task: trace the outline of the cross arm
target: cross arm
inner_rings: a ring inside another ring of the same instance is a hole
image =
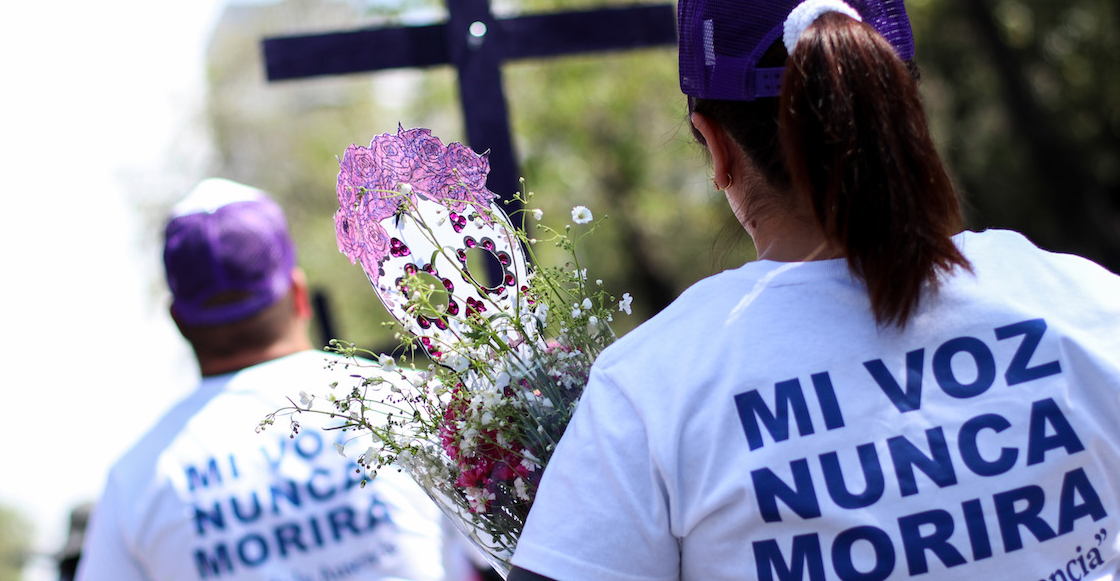
[[[511,60],[547,57],[583,53],[613,51],[658,46],[675,45],[677,37],[675,7],[669,3],[665,5],[627,6],[570,12],[535,14],[496,21],[501,32],[504,59]]]
[[[427,26],[379,29],[367,29],[321,34],[267,38],[262,41],[266,74],[269,81],[355,73],[395,68],[423,67],[447,64],[449,56],[445,23]]]

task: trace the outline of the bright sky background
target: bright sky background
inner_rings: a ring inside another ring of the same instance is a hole
[[[4,186],[0,216],[0,260],[5,268],[0,294],[4,308],[0,376],[4,404],[0,417],[0,504],[19,510],[34,526],[34,547],[45,554],[57,551],[64,541],[72,505],[97,498],[111,462],[193,385],[196,373],[192,359],[165,312],[166,301],[158,266],[158,237],[141,218],[137,206],[165,207],[176,190],[194,183],[208,152],[198,123],[202,104],[203,53],[211,28],[219,16],[225,0],[170,2],[145,0],[57,1],[11,0],[0,11],[0,173]],[[40,558],[27,574],[27,581],[55,579],[53,562]]]

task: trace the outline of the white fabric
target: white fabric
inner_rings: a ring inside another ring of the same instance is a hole
[[[853,8],[841,0],[805,0],[792,10],[784,22],[783,42],[789,54],[792,54],[797,43],[804,31],[823,14],[830,12],[840,12],[862,23],[861,15]]]
[[[207,178],[199,183],[190,193],[173,207],[170,213],[172,217],[178,217],[190,214],[201,213],[213,213],[223,206],[233,203],[251,201],[269,201],[267,195],[261,190],[222,178]]]
[[[460,546],[447,542],[451,535],[434,505],[412,480],[393,470],[384,470],[369,484],[360,488],[355,459],[369,442],[351,442],[347,459],[332,444],[356,438],[352,432],[319,430],[326,416],[302,415],[300,432],[293,439],[284,420],[257,435],[255,425],[301,391],[326,393],[330,382],[340,380],[339,390],[349,391],[353,369],[324,370],[327,354],[309,350],[230,374],[205,378],[197,390],[171,410],[111,471],[102,498],[95,507],[79,565],[77,581],[197,581],[202,580],[341,581],[356,579],[400,579],[431,581],[444,579],[445,564],[458,575],[468,576]]]
[[[842,260],[800,263],[755,262],[701,281],[659,314],[601,354],[575,416],[549,464],[513,563],[559,581],[908,579],[951,580],[1114,579],[1120,547],[1120,278],[1079,257],[1045,253],[1011,231],[960,234],[956,240],[976,270],[951,276],[939,294],[925,300],[906,331],[875,326],[864,287],[850,277]]]

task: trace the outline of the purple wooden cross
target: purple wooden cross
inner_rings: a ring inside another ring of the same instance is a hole
[[[456,66],[468,145],[478,151],[489,149],[491,169],[487,185],[505,201],[519,189],[519,179],[501,77],[501,63],[510,60],[670,45],[676,44],[676,13],[673,4],[612,7],[586,11],[529,15],[497,20],[490,11],[489,0],[447,0],[449,21],[429,26],[357,30],[316,35],[268,38],[263,41],[265,67],[269,81],[450,64]]]

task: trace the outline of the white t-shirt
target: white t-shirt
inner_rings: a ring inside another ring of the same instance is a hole
[[[979,579],[990,581],[1113,579],[1120,561],[1120,278],[1081,258],[1043,252],[1012,231],[987,231],[954,238],[976,270],[952,275],[937,295],[926,297],[905,331],[875,325],[864,286],[851,278],[843,260],[800,263],[754,262],[699,282],[664,311],[617,342],[600,356],[577,412],[549,465],[513,563],[559,581],[716,580],[784,580]]]
[[[298,419],[303,426],[294,439],[285,420],[259,434],[254,432],[258,422],[304,390],[323,394],[334,379],[344,391],[353,370],[325,371],[326,353],[306,351],[229,374],[205,378],[198,389],[172,409],[111,471],[102,498],[95,507],[79,564],[77,581],[197,581],[201,580],[334,581],[373,579],[443,580],[445,569],[464,575],[461,546],[449,541],[440,512],[411,479],[388,468],[363,488],[355,459],[369,443],[353,443],[349,459],[339,454],[333,443],[355,438],[354,432],[320,430],[327,417],[303,413]]]

